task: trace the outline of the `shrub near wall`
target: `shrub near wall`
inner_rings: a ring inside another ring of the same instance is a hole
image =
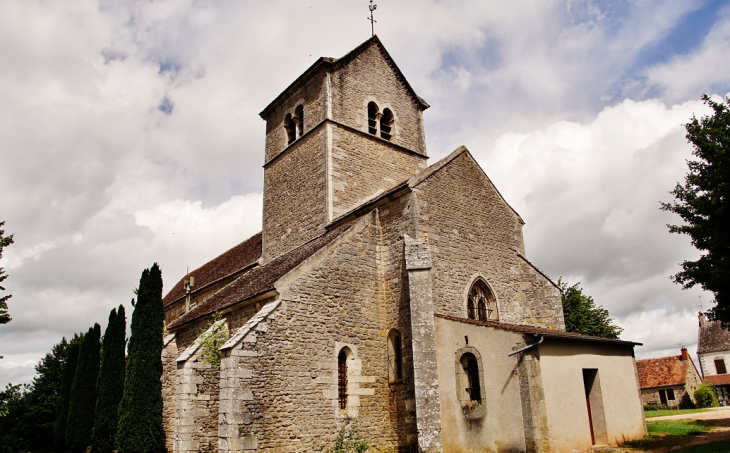
[[[717,407],[719,406],[719,402],[713,386],[709,384],[703,384],[697,388],[694,394],[697,408]]]

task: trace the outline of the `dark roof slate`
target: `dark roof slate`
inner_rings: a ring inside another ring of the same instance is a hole
[[[188,322],[229,307],[237,303],[275,289],[274,284],[278,280],[315,253],[336,239],[349,229],[352,225],[348,225],[330,231],[299,247],[279,257],[264,265],[254,268],[242,275],[207,299],[194,306],[191,310],[170,323],[169,328],[178,327]]]
[[[686,383],[689,363],[692,359],[683,360],[681,355],[672,356],[640,360],[637,361],[637,368],[639,379],[639,383],[641,388],[676,385],[682,385]]]
[[[238,272],[251,265],[256,263],[261,256],[262,252],[262,233],[260,232],[225,252],[196,269],[190,272],[181,279],[177,283],[163,299],[163,306],[166,306],[185,296],[184,281],[191,276],[194,277],[194,281],[193,294],[201,290],[210,284],[215,282],[225,277]]]
[[[698,354],[712,352],[730,350],[730,331],[723,329],[719,321],[709,321],[701,319],[700,324],[698,343]],[[701,318],[705,316],[700,313]]]

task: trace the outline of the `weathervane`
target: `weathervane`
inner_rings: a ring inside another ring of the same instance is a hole
[[[371,36],[374,36],[374,25],[377,21],[374,19],[373,15],[373,11],[377,8],[377,4],[373,4],[373,0],[370,0],[369,11],[370,9],[370,17],[366,19],[368,19],[371,23]]]

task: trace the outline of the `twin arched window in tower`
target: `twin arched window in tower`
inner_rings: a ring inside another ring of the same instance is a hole
[[[385,108],[381,113],[377,104],[372,101],[368,103],[368,132],[372,135],[379,136],[384,139],[390,141],[393,135],[394,119],[392,111],[388,108]]]
[[[287,113],[284,120],[284,126],[287,138],[287,145],[291,144],[303,135],[303,106],[300,104],[295,108],[294,113]]]
[[[467,314],[468,318],[483,321],[499,321],[499,316],[496,298],[484,280],[479,277],[472,285],[468,293],[467,308]]]

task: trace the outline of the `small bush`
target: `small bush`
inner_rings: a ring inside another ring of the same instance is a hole
[[[651,411],[664,410],[668,410],[668,406],[663,404],[647,404],[649,405],[644,405],[644,411]]]
[[[355,423],[353,422],[348,422],[342,426],[335,439],[332,447],[323,449],[327,453],[362,453],[367,451],[371,447],[368,441],[359,431]]]
[[[221,348],[228,338],[228,329],[225,324],[217,330],[213,331],[207,332],[210,327],[217,322],[223,319],[220,312],[216,312],[206,326],[201,329],[201,357],[203,362],[213,366],[219,366],[221,359],[220,346]]]
[[[719,406],[719,402],[713,386],[709,384],[703,384],[696,389],[694,394],[697,408],[717,407]]]

